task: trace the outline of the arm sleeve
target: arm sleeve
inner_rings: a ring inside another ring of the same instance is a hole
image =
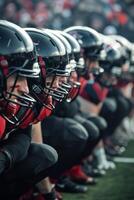
[[[96,82],[92,84],[90,84],[88,83],[85,87],[85,92],[87,97],[91,102],[95,104],[99,104],[100,102],[104,101],[107,95],[108,91],[108,89],[103,87],[100,87],[102,86],[98,83]]]

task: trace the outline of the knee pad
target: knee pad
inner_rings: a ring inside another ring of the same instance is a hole
[[[129,100],[122,96],[119,96],[117,100],[117,110],[119,111],[120,115],[124,116],[124,117],[128,115],[131,109],[130,102],[128,101]]]
[[[101,113],[107,114],[115,112],[117,108],[117,104],[114,98],[106,98],[106,99],[103,104],[101,111]]]
[[[36,144],[32,143],[30,148],[30,152],[29,153],[33,155],[35,158],[37,163],[39,163],[39,166],[36,168],[39,170],[43,170],[53,165],[57,162],[58,158],[58,155],[55,149],[49,145],[45,144]]]
[[[44,147],[43,148],[42,150],[46,158],[50,163],[52,165],[56,163],[58,159],[58,155],[56,150],[52,147],[51,146],[46,144],[44,144],[40,145]]]
[[[79,141],[83,142],[81,141],[85,142],[87,140],[88,136],[87,130],[79,123],[72,119],[67,118],[65,119],[64,120],[64,128],[65,126],[64,135],[64,139],[65,137],[68,141],[72,142],[70,141],[81,142]]]
[[[100,131],[106,129],[107,128],[107,124],[106,120],[102,117],[98,116],[91,116],[90,115],[89,120],[95,124],[98,128]]]
[[[73,150],[74,146],[84,145],[86,143],[88,136],[88,134],[85,128],[80,124],[74,120],[70,118],[57,118],[57,117],[52,120],[53,124],[49,123],[49,130],[52,130],[48,132],[47,131],[47,135],[44,134],[44,143],[46,143],[54,147],[58,152],[60,151],[64,151],[66,147],[67,149],[69,148]],[[45,129],[43,129],[43,130],[45,134]]]
[[[85,128],[80,124],[74,120],[72,119],[67,118],[65,119],[64,120],[64,129],[59,131],[61,132],[61,139],[59,139],[59,143],[56,148],[59,154],[59,159],[61,162],[61,160],[67,163],[70,163],[75,161],[82,153],[86,145],[88,138],[88,134]]]
[[[85,120],[82,124],[85,128],[87,131],[89,136],[88,140],[93,140],[98,138],[99,136],[99,130],[97,126],[92,122],[88,120]]]

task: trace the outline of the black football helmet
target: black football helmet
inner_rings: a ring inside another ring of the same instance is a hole
[[[62,32],[57,30],[46,29],[49,31],[57,37],[59,38],[57,39],[60,39],[64,46],[66,51],[68,62],[68,69],[69,67],[71,71],[74,71],[76,67],[76,63],[72,55],[73,51],[73,49],[71,45],[64,35],[60,33]]]
[[[93,29],[89,27],[83,26],[73,26],[63,30],[73,36],[77,40],[80,45],[82,54],[83,54],[84,58],[85,59],[89,58],[92,61],[96,61],[100,59],[101,53],[101,52],[103,45],[101,37],[99,33]],[[101,67],[100,69],[97,65],[96,67],[92,68],[91,72],[95,74],[98,74],[103,71]],[[89,73],[89,69],[88,72],[86,66],[85,65],[85,73]]]
[[[34,28],[25,28],[26,32],[29,34],[32,39],[36,49],[39,60],[39,62],[41,70],[41,82],[33,85],[31,92],[32,90],[34,98],[38,99],[38,102],[42,103],[42,105],[47,107],[47,108],[51,109],[55,108],[53,104],[49,104],[48,101],[49,96],[52,96],[53,100],[60,101],[62,100],[67,93],[67,90],[61,87],[55,89],[54,90],[52,86],[54,81],[57,76],[69,76],[71,71],[70,67],[68,65],[68,57],[66,53],[66,50],[62,42],[55,36],[47,30],[41,30]],[[49,86],[46,83],[46,78],[48,78],[49,77],[53,77],[53,79]]]
[[[124,37],[120,35],[110,35],[110,37],[114,39],[121,44],[121,45],[124,50],[124,60],[125,58],[127,62],[127,60],[130,62],[132,55],[132,45],[130,41]]]
[[[128,39],[123,36],[119,35],[111,35],[111,37],[121,44],[122,48],[124,51],[124,53],[122,57],[123,64],[125,65],[124,70],[123,68],[122,73],[120,77],[121,80],[127,82],[133,82],[134,80],[134,49],[133,45]]]
[[[115,73],[119,73],[120,70],[121,72],[121,67],[123,62],[122,61],[122,57],[123,53],[121,45],[119,43],[112,39],[108,36],[103,36],[104,43],[103,45],[103,49],[105,53],[105,56],[99,60],[99,61],[106,72]],[[116,67],[118,68],[116,72]]]
[[[60,35],[61,33],[67,40],[71,46],[72,48],[72,55],[71,55],[73,63],[76,63],[76,70],[78,69],[83,70],[84,68],[84,60],[81,53],[81,48],[78,42],[73,36],[68,33],[67,33],[64,31],[60,31]]]
[[[16,95],[14,92],[18,78],[21,77],[32,78],[30,77],[35,78],[39,77],[39,73],[40,71],[34,46],[32,41],[28,34],[20,27],[15,24],[12,23],[4,20],[0,20],[0,104],[1,110],[0,112],[2,116],[10,122],[13,123],[17,123],[18,119],[15,118],[16,109],[16,105],[18,107],[24,106],[25,107],[30,107],[35,101],[29,94],[25,93],[21,95]],[[14,84],[10,93],[7,89],[7,82],[9,78],[10,77],[14,75],[15,77]],[[12,117],[12,121],[10,120]]]
[[[70,34],[74,37],[76,38],[80,45],[83,50],[83,52],[85,56],[90,58],[91,59],[97,59],[99,58],[99,54],[102,47],[102,41],[100,36],[98,32],[91,28],[84,26],[74,26],[70,27],[64,30],[66,32]]]
[[[80,82],[78,80],[78,73],[81,71],[82,72],[84,68],[84,60],[81,54],[80,50],[80,46],[76,39],[74,37],[67,33],[63,31],[59,31],[59,34],[63,35],[67,40],[71,46],[72,49],[71,56],[70,64],[72,64],[72,68],[75,70],[72,70],[72,73],[75,73],[76,73],[75,78],[71,78],[75,76],[72,75],[74,74],[71,74],[71,77],[69,77],[68,82],[71,86],[71,87],[67,96],[66,99],[67,102],[72,102],[76,98],[79,93],[80,87]]]
[[[75,71],[76,65],[76,63],[72,55],[73,53],[73,49],[71,45],[64,35],[60,33],[62,32],[61,31],[48,29],[46,30],[50,32],[60,39],[64,46],[66,51],[68,62],[68,69],[69,67],[71,72]],[[69,83],[69,76],[64,82],[62,81],[61,85],[61,89],[62,89],[68,92],[69,94],[70,92],[70,91],[72,88],[72,84]],[[64,100],[67,99],[68,94],[67,93],[64,97]]]
[[[124,53],[122,50],[123,50],[120,44],[108,36],[103,36],[104,43],[103,45],[103,49],[105,53],[103,54],[105,55],[104,57],[100,59],[99,63],[102,68],[104,69],[104,73],[103,73],[95,78],[98,78],[96,79],[102,82],[100,83],[104,86],[111,87],[116,81],[115,80],[121,76],[122,70],[122,66],[123,62],[124,62],[122,58]]]

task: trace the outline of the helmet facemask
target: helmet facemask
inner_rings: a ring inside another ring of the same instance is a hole
[[[30,89],[31,87],[31,94],[37,101],[40,105],[45,107],[48,109],[53,110],[55,107],[55,103],[57,102],[61,102],[65,97],[68,93],[69,88],[70,90],[70,85],[67,84],[66,80],[69,75],[70,77],[71,66],[66,65],[66,67],[57,66],[57,67],[52,66],[52,68],[49,67],[49,69],[47,71],[45,63],[42,57],[39,56],[39,61],[41,72],[40,77],[37,82],[32,83]],[[64,64],[62,61],[62,65]],[[66,68],[66,71],[65,69]],[[31,80],[32,82],[32,79]]]
[[[2,107],[1,112],[2,116],[9,122],[12,124],[18,124],[20,120],[17,116],[18,111],[23,107],[29,108],[32,107],[35,102],[35,100],[29,95],[29,91],[24,91],[17,93],[15,92],[17,87],[19,87],[17,82],[23,79],[27,80],[30,77],[37,78],[39,73],[39,68],[35,58],[30,60],[30,58],[29,59],[25,59],[23,54],[20,55],[17,55],[17,58],[14,54],[10,59],[10,57],[6,58],[8,57],[1,56],[1,68],[3,72],[3,75],[5,79],[5,84],[1,97],[0,103]],[[8,84],[12,79],[12,84],[10,88],[8,88]],[[30,53],[30,56],[31,56],[32,53]],[[6,64],[4,67],[3,64]],[[19,65],[22,64],[21,66]]]

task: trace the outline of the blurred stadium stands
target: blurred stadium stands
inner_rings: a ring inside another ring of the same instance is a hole
[[[114,33],[120,34],[126,37],[131,41],[134,42],[134,0],[11,0],[0,0],[0,19],[6,19],[15,23],[23,27],[29,26],[44,27],[55,29],[63,29],[69,26],[74,25],[83,25],[90,26],[98,31],[108,34]]]

